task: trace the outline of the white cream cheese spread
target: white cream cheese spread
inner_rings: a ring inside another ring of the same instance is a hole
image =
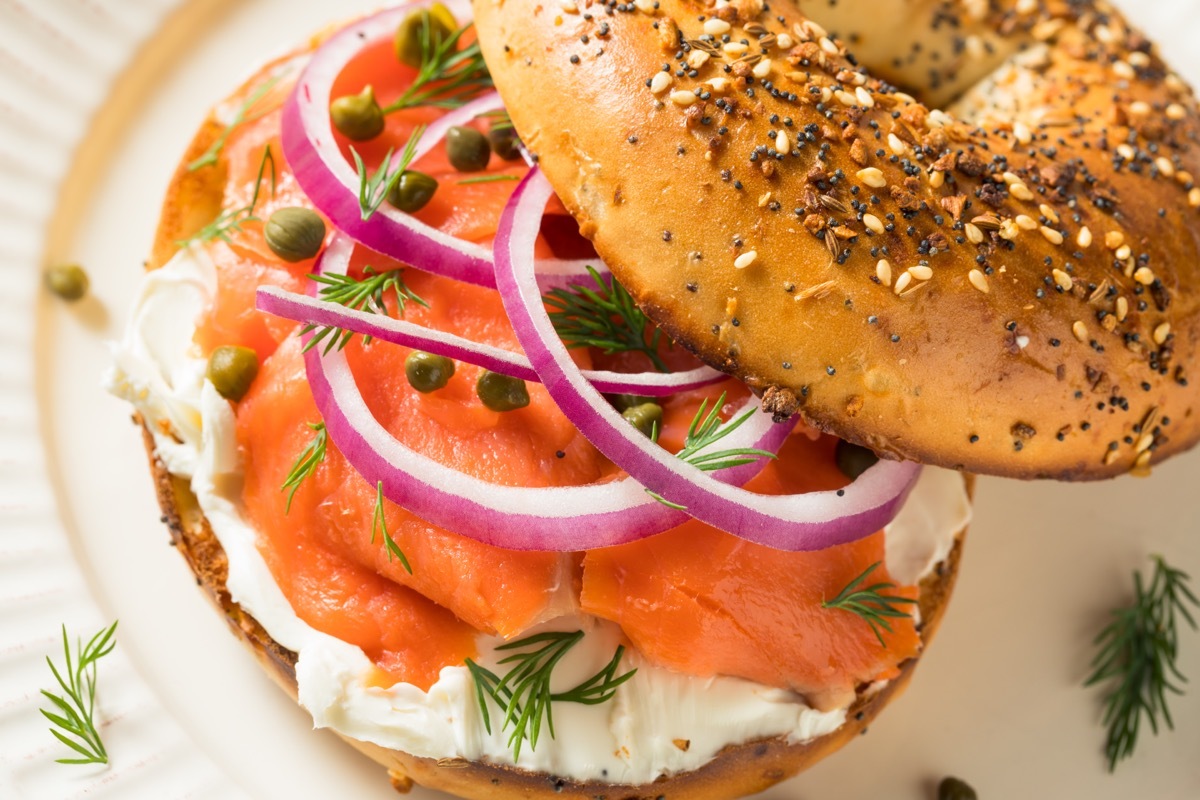
[[[316,727],[329,727],[353,738],[429,758],[455,757],[513,765],[508,731],[486,730],[467,668],[447,666],[427,692],[406,683],[379,689],[366,681],[374,666],[359,648],[311,628],[296,616],[256,547],[256,534],[240,512],[241,477],[231,408],[204,379],[206,362],[192,341],[195,320],[211,302],[216,290],[216,268],[201,246],[181,250],[169,264],[146,275],[123,340],[114,346],[114,365],[108,378],[109,390],[137,406],[154,435],[158,455],[171,473],[190,479],[193,492],[229,559],[228,592],[283,646],[299,654],[296,669],[300,703],[312,714]],[[620,688],[612,702],[591,706],[557,702],[553,707],[555,739],[544,733],[536,750],[523,746],[518,766],[566,778],[636,784],[650,782],[660,775],[699,768],[726,745],[779,735],[801,743],[835,731],[845,720],[845,709],[822,712],[810,707],[795,693],[730,677],[696,678],[656,667],[629,651],[621,663],[622,670],[637,667],[637,674]],[[914,584],[949,553],[956,533],[969,521],[970,507],[960,474],[927,467],[905,506],[886,532],[886,566],[897,581]],[[546,623],[539,630],[585,630],[586,636],[555,669],[553,690],[565,689],[596,673],[608,662],[621,638],[618,627],[587,616],[568,616]],[[480,636],[480,664],[495,667],[497,638]]]

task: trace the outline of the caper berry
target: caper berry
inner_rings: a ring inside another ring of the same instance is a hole
[[[661,429],[663,417],[663,408],[656,403],[648,402],[630,408],[624,411],[622,416],[634,427],[648,437],[654,436],[656,429]]]
[[[405,170],[399,179],[389,191],[387,197],[388,202],[399,210],[410,213],[418,211],[430,202],[438,188],[438,181],[425,173],[413,170]]]
[[[376,138],[384,129],[385,124],[383,112],[376,99],[372,86],[368,85],[358,95],[346,95],[333,100],[330,107],[331,120],[338,131],[353,141],[366,141]]]
[[[476,172],[486,168],[490,157],[491,149],[487,137],[474,128],[459,126],[451,128],[447,134],[446,145],[449,161],[458,170],[464,172]]]
[[[492,411],[507,412],[523,408],[529,405],[530,399],[524,380],[485,370],[480,375],[476,384],[476,392],[483,404]]]
[[[445,387],[455,372],[455,366],[454,361],[448,358],[421,351],[413,351],[405,360],[405,371],[408,382],[417,391],[421,393],[430,393]]]
[[[623,412],[637,406],[654,402],[653,398],[629,394],[610,395],[608,398],[613,406],[619,411]]]
[[[835,452],[835,458],[838,469],[849,479],[855,480],[879,460],[877,455],[869,449],[843,440],[838,440]]]
[[[412,67],[421,67],[424,52],[423,41],[427,37],[429,50],[436,49],[452,36],[457,24],[451,12],[442,3],[435,3],[427,10],[420,10],[410,13],[401,23],[397,30],[394,41],[396,57],[402,63]]]
[[[46,286],[52,293],[65,300],[74,302],[81,299],[87,294],[90,284],[88,276],[81,266],[76,263],[54,265],[46,271],[44,277]]]
[[[264,237],[269,248],[282,259],[289,262],[297,262],[313,258],[318,254],[324,241],[326,229],[324,220],[312,210],[302,207],[286,207],[277,210],[271,214],[264,226]]]
[[[490,128],[487,135],[492,151],[503,160],[510,161],[520,159],[522,155],[519,148],[520,140],[511,124],[499,126],[494,126]]]
[[[250,348],[239,346],[221,346],[212,351],[208,361],[206,376],[221,396],[232,401],[239,401],[246,394],[258,372],[258,357],[256,351]]]
[[[963,781],[954,777],[945,777],[939,785],[937,795],[938,800],[977,800],[977,794],[973,788]]]

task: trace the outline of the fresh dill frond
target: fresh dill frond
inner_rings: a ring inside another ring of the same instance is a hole
[[[617,676],[617,670],[624,653],[624,646],[618,646],[611,660],[594,675],[567,691],[555,693],[549,687],[554,668],[569,651],[584,638],[583,631],[536,634],[498,647],[497,651],[515,651],[511,655],[499,661],[500,665],[513,665],[502,677],[468,658],[465,662],[474,680],[477,699],[486,729],[490,735],[492,728],[488,700],[494,702],[503,713],[500,731],[513,727],[507,744],[513,748],[514,762],[518,759],[524,742],[528,740],[531,751],[536,748],[544,722],[552,739],[555,735],[552,711],[552,702],[569,702],[590,705],[597,705],[612,700],[619,686],[629,680],[638,671],[634,669]]]
[[[309,428],[314,431],[314,436],[297,457],[279,491],[289,490],[285,513],[289,513],[293,498],[301,483],[315,472],[318,465],[324,461],[327,447],[327,434],[325,422],[307,423]]]
[[[260,197],[263,179],[268,165],[270,166],[271,193],[273,198],[277,188],[277,176],[276,165],[271,148],[269,144],[264,150],[256,178],[254,191],[248,204],[240,207],[223,211],[217,218],[188,239],[176,242],[181,246],[187,246],[193,243],[205,243],[218,238],[229,243],[233,232],[241,232],[244,224],[253,221],[262,221],[253,214]]]
[[[387,315],[389,311],[384,300],[389,293],[395,298],[402,317],[408,301],[428,308],[428,303],[409,288],[404,281],[402,268],[378,273],[369,265],[363,268],[363,278],[358,278],[348,275],[322,275],[310,274],[310,278],[322,285],[318,293],[321,300],[338,304],[354,310]],[[303,348],[305,352],[325,340],[325,354],[337,349],[343,349],[355,333],[332,326],[322,326],[307,323],[301,331],[301,335],[317,331]],[[370,344],[372,337],[364,336],[364,343]]]
[[[49,730],[59,741],[79,754],[80,758],[59,758],[56,763],[71,764],[108,763],[108,756],[95,720],[95,701],[97,681],[97,662],[114,650],[116,644],[114,637],[118,622],[98,632],[84,645],[80,639],[76,643],[76,652],[73,656],[65,625],[62,630],[65,665],[61,672],[48,656],[46,660],[63,694],[59,695],[47,690],[41,692],[55,707],[55,711],[40,709],[42,714],[54,725]]]
[[[413,571],[409,561],[388,529],[384,512],[384,498],[382,488],[382,481],[378,481],[377,487],[373,519],[371,541],[374,545],[378,535],[382,534],[389,560],[398,559],[406,571],[411,575]]]
[[[652,324],[621,284],[614,278],[610,282],[605,280],[596,269],[589,266],[587,269],[596,287],[578,286],[554,289],[542,298],[551,309],[549,315],[558,334],[566,346],[571,349],[594,347],[607,354],[623,352],[640,352],[646,355],[659,372],[670,372],[658,353],[663,331],[655,327],[648,337],[647,330]]]
[[[898,607],[904,605],[914,605],[918,602],[911,598],[884,593],[896,588],[895,583],[881,582],[862,588],[869,575],[882,564],[877,561],[847,585],[834,599],[822,602],[822,607],[828,609],[839,609],[856,614],[868,623],[881,646],[886,646],[881,631],[893,632],[889,619],[912,618],[910,613]]]
[[[441,108],[456,108],[464,104],[482,91],[494,86],[477,41],[459,50],[458,45],[464,34],[473,26],[469,23],[455,30],[447,37],[435,43],[433,39],[430,20],[426,16],[421,29],[421,62],[416,76],[408,88],[393,102],[383,109],[384,114],[420,106],[431,106]]]
[[[712,472],[744,465],[762,458],[777,459],[776,453],[756,448],[730,448],[722,450],[709,450],[712,446],[735,431],[753,416],[756,410],[750,409],[740,416],[722,425],[719,413],[727,400],[724,391],[713,406],[709,408],[707,399],[703,400],[689,427],[684,446],[675,456],[705,472]],[[670,502],[657,493],[646,490],[656,501],[678,510],[684,510],[685,506]],[[659,430],[655,427],[651,440],[657,441]]]
[[[1162,557],[1154,556],[1155,572],[1147,587],[1140,572],[1134,572],[1134,599],[1131,605],[1112,610],[1112,620],[1093,642],[1099,649],[1092,663],[1093,671],[1084,685],[1108,684],[1103,722],[1107,727],[1106,752],[1110,773],[1119,762],[1134,753],[1143,720],[1157,736],[1160,720],[1173,730],[1173,722],[1167,703],[1167,693],[1182,695],[1181,684],[1187,683],[1177,664],[1179,627],[1181,620],[1195,631],[1198,625],[1189,608],[1200,608],[1200,603],[1189,587],[1187,574],[1168,565]]]
[[[457,185],[468,185],[511,181],[514,182],[522,180],[519,176],[507,174],[495,174],[476,177],[468,178],[457,181]]]
[[[505,130],[515,128],[507,109],[500,108],[479,114],[476,118],[486,120],[489,122],[491,130]]]
[[[427,127],[423,125],[415,128],[406,143],[399,160],[395,166],[391,164],[394,148],[389,148],[380,165],[373,174],[369,174],[367,167],[357,150],[351,147],[351,152],[359,179],[359,198],[361,219],[366,222],[377,212],[414,158],[416,148]]]
[[[193,172],[204,167],[216,164],[221,153],[229,137],[238,127],[246,122],[248,114],[253,108],[280,80],[282,76],[277,75],[269,78],[254,89],[239,106],[235,111],[229,123],[218,137],[214,140],[206,151],[187,165],[187,171]]]

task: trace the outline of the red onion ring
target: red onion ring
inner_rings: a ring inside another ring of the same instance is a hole
[[[358,196],[359,178],[353,166],[343,156],[328,113],[335,79],[364,48],[392,39],[400,22],[414,9],[427,8],[432,2],[420,0],[358,20],[336,34],[316,50],[282,109],[281,138],[285,156],[303,192],[334,225],[356,241],[373,250],[429,272],[491,288],[495,287],[493,259],[488,248],[450,236],[385,203],[369,220],[363,221]],[[491,92],[443,115],[429,126],[417,145],[415,160],[439,144],[451,127],[466,124],[482,113],[504,107],[497,93]],[[541,266],[544,289],[567,285],[588,278],[585,261],[548,259]],[[471,20],[470,4],[450,2],[451,10],[459,20]]]
[[[334,327],[383,341],[417,349],[476,365],[492,371],[529,381],[538,382],[539,378],[524,356],[495,346],[475,342],[453,334],[428,328],[405,320],[357,310],[272,286],[263,286],[257,290],[256,306],[259,310],[300,323]],[[631,374],[585,369],[584,374],[599,391],[608,394],[632,394],[651,397],[665,396],[718,383],[728,377],[706,365],[686,372],[672,373],[647,372]],[[354,246],[349,238],[336,233],[316,265],[317,273],[329,271],[344,275]]]
[[[584,377],[557,336],[542,301],[532,256],[541,217],[554,190],[535,166],[517,188],[501,218],[495,249],[497,284],[517,337],[535,370],[560,409],[600,451],[648,489],[687,509],[688,514],[706,523],[750,541],[781,550],[818,550],[863,538],[883,528],[899,510],[920,472],[917,463],[880,461],[843,490],[779,496],[759,495],[720,481],[720,473],[707,473],[659,448],[627,424]]]
[[[305,353],[307,377],[330,438],[349,462],[370,484],[381,483],[384,496],[433,524],[491,545],[513,550],[580,551],[630,542],[664,531],[687,521],[688,515],[652,499],[640,484],[628,477],[587,486],[538,488],[505,486],[487,482],[441,463],[407,447],[390,434],[372,415],[356,385],[343,351],[314,347]],[[723,440],[728,447],[750,447],[775,452],[782,446],[793,426],[773,424],[766,415],[757,414]],[[719,479],[744,483],[760,471],[766,462],[762,459],[721,472]],[[327,274],[332,274],[349,259],[332,260]],[[735,414],[757,406],[751,397]]]

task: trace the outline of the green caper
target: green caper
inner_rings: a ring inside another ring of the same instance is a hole
[[[326,229],[324,220],[312,210],[302,207],[286,207],[277,210],[271,214],[264,226],[264,236],[267,244],[274,254],[289,262],[297,262],[313,258],[318,254],[324,241]]]
[[[492,151],[503,160],[510,161],[520,159],[522,155],[519,148],[520,140],[511,124],[490,127],[487,135]]]
[[[387,200],[393,206],[402,211],[410,213],[416,212],[428,204],[438,189],[438,181],[425,173],[413,170],[406,170],[388,193]]]
[[[405,360],[405,371],[408,382],[417,391],[421,393],[430,393],[445,387],[455,372],[455,364],[451,359],[421,351],[413,351]]]
[[[81,299],[87,294],[90,282],[87,274],[79,264],[70,263],[55,265],[46,270],[44,277],[46,286],[52,293],[65,300],[74,302]]]
[[[451,128],[447,134],[446,145],[449,161],[458,170],[464,172],[476,172],[486,168],[490,157],[491,149],[488,138],[474,128],[459,126]]]
[[[421,67],[426,46],[423,42],[428,41],[428,49],[432,50],[440,46],[453,35],[457,24],[449,10],[442,3],[435,3],[427,10],[419,10],[408,14],[398,27],[394,42],[396,57],[402,63],[412,67]]]
[[[256,351],[250,348],[239,346],[221,346],[212,351],[208,361],[206,376],[222,397],[237,402],[245,395],[257,374],[259,365]]]
[[[332,101],[330,108],[331,119],[335,128],[352,141],[366,141],[376,138],[385,128],[384,114],[375,97],[373,87],[368,85],[359,94],[342,96]]]
[[[520,379],[485,370],[480,375],[476,384],[476,392],[483,404],[492,411],[507,412],[523,408],[529,405],[530,399],[525,382]]]
[[[878,456],[870,449],[839,439],[835,452],[835,458],[837,466],[842,473],[848,478],[855,480],[878,461]]]
[[[663,417],[663,408],[656,403],[648,402],[630,408],[624,411],[622,416],[634,427],[648,437],[653,436],[656,430],[661,428]]]
[[[973,788],[963,781],[954,777],[946,777],[939,783],[937,795],[938,800],[977,800],[977,794]]]
[[[654,402],[653,398],[629,394],[620,394],[618,395],[610,395],[608,398],[612,405],[619,411],[624,412],[634,407],[648,403]]]

